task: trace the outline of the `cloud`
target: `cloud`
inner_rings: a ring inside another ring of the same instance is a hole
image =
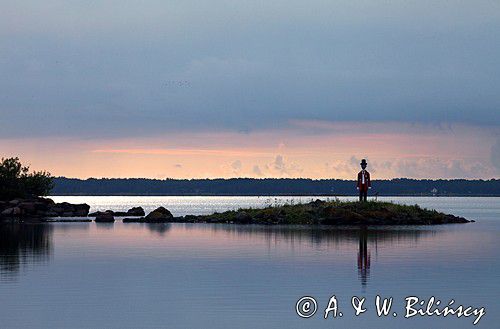
[[[423,178],[427,178],[431,177],[436,178],[461,178],[465,177],[472,178],[480,178],[492,174],[491,169],[483,163],[478,161],[466,161],[462,159],[452,159],[448,160],[436,158],[420,158],[418,159],[404,159],[393,162],[391,166],[395,171],[396,175],[398,174],[404,177]]]
[[[492,165],[496,168],[497,174],[500,174],[500,138],[497,138],[491,149],[491,161]]]
[[[349,161],[351,166],[356,167],[358,166],[361,160],[354,156],[351,156],[350,161]]]
[[[350,161],[334,160],[333,161],[325,163],[325,173],[327,177],[345,177],[350,175],[354,176],[355,175],[357,171],[353,167]]]
[[[283,156],[279,155],[277,155],[273,163],[272,164],[273,169],[277,171],[282,173],[286,173],[286,170]]]
[[[174,167],[177,168],[182,168],[183,167],[182,164],[175,164]]]
[[[261,177],[259,176],[263,176],[263,174],[259,166],[258,165],[254,165],[252,169],[253,174],[256,174],[254,175]]]
[[[233,171],[233,174],[238,175],[240,174],[242,167],[242,162],[240,160],[236,160],[231,163],[231,167]]]
[[[287,162],[284,156],[280,155],[277,155],[272,162],[266,165],[266,168],[271,174],[281,176],[291,176],[302,173],[303,171],[302,167],[296,163],[292,162]]]
[[[405,158],[393,160],[367,160],[369,165],[368,169],[372,174],[373,179],[396,177],[414,178],[421,179],[429,178],[433,179],[474,178],[494,177],[495,173],[491,166],[481,160],[465,159],[444,159],[437,157],[417,157],[415,158]],[[332,177],[352,177],[359,171],[359,159],[353,156],[351,158],[344,160],[339,159],[330,161],[325,164],[325,175]]]

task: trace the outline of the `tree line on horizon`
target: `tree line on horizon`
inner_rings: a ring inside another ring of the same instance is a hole
[[[50,194],[55,195],[207,195],[239,195],[243,196],[258,195],[272,196],[287,195],[325,195],[334,196],[357,195],[355,180],[330,179],[280,178],[242,178],[220,179],[166,179],[128,178],[97,178],[81,179],[61,177],[57,177],[53,179],[54,187]],[[403,195],[414,196],[500,196],[500,179],[480,180],[452,179],[448,180],[442,179],[441,180],[397,178],[388,180],[374,180],[370,195],[391,196]]]
[[[45,171],[30,171],[29,166],[23,165],[18,157],[0,159],[0,200],[7,200],[17,198],[51,195],[239,195],[243,196],[248,195],[278,196],[283,195],[325,195],[332,196],[357,195],[356,182],[352,180],[330,179],[283,178],[242,178],[220,179],[166,179],[128,178],[97,178],[81,179],[61,177],[54,178],[51,174]],[[448,180],[441,180],[397,178],[388,180],[374,180],[371,195],[401,195],[416,196],[420,195],[465,196],[500,196],[500,179],[480,180],[452,179]]]

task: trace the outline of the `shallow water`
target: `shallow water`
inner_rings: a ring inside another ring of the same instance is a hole
[[[307,227],[236,226],[216,224],[148,224],[116,222],[112,224],[82,223],[57,223],[33,225],[0,225],[0,328],[300,328],[471,328],[474,318],[422,317],[404,318],[404,297],[412,295],[427,298],[434,295],[446,304],[453,298],[457,304],[485,307],[486,314],[476,327],[495,328],[499,321],[500,261],[497,253],[500,248],[500,198],[383,198],[423,206],[475,219],[476,223],[426,227],[407,227],[318,229]],[[307,202],[312,198],[218,197],[54,197],[55,201],[86,202],[92,206],[92,210],[124,210],[139,204],[149,211],[160,205],[166,206],[174,215],[201,214],[250,206],[254,207],[286,202]],[[295,302],[304,295],[314,296],[320,308],[313,318],[301,319],[295,312]],[[375,314],[374,301],[377,294],[395,299],[393,309],[399,315],[379,318]],[[323,319],[321,314],[332,294],[337,296],[343,317]],[[366,296],[367,312],[355,318],[350,302],[351,296]]]

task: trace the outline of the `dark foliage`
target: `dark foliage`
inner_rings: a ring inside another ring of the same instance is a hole
[[[36,196],[47,196],[53,187],[53,179],[49,172],[41,171],[30,172],[29,166],[24,166],[20,163],[19,158],[2,158],[0,165],[0,200],[8,200],[16,198],[22,198]]]

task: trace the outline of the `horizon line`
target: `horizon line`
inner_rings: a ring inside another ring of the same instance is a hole
[[[58,179],[87,180],[154,180],[158,181],[173,180],[308,180],[315,181],[328,180],[351,181],[357,181],[354,179],[330,178],[319,178],[297,177],[233,177],[225,178],[221,177],[217,178],[172,178],[168,177],[164,178],[132,177],[90,177],[84,178],[60,176],[53,176],[53,178]],[[382,181],[403,180],[426,181],[451,181],[455,180],[468,181],[493,181],[500,180],[500,178],[460,178],[419,178],[397,177],[389,178],[373,179],[372,181]]]

